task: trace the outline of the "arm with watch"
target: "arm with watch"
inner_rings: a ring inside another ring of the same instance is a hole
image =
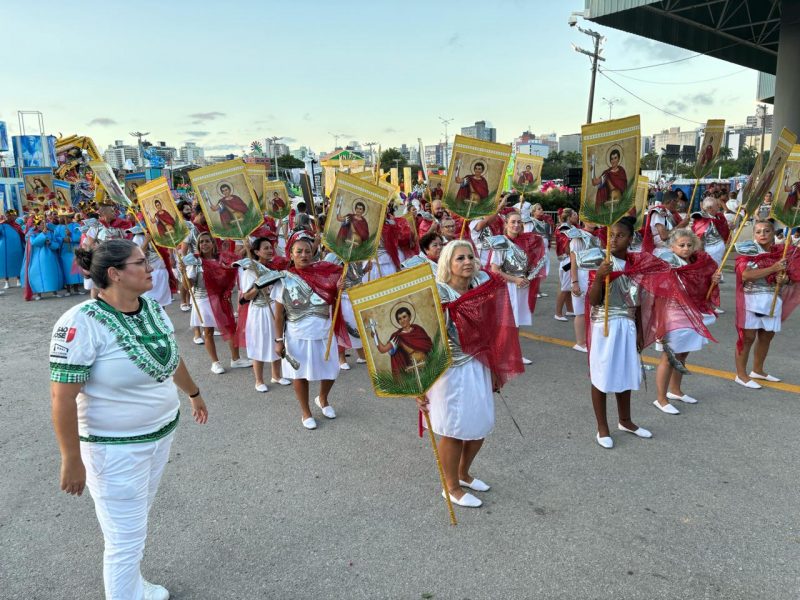
[[[580,297],[584,294],[580,288],[578,276],[578,271],[576,255],[574,251],[570,250],[570,262],[569,267],[571,278],[571,287],[570,289],[573,296]]]
[[[192,415],[195,421],[200,424],[205,424],[208,419],[208,411],[199,388],[192,378],[188,371],[182,358],[181,358],[178,366],[173,376],[173,380],[179,389],[189,396],[192,408]]]

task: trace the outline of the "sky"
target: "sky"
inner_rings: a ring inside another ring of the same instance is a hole
[[[205,148],[207,154],[238,153],[253,141],[279,135],[291,147],[308,146],[319,152],[332,150],[336,133],[341,145],[352,140],[378,143],[383,147],[444,141],[445,129],[438,117],[449,119],[448,136],[481,119],[496,127],[498,141],[508,142],[528,128],[535,133],[578,133],[586,118],[590,80],[590,58],[573,51],[571,44],[589,48],[592,39],[566,24],[571,11],[583,10],[583,0],[460,0],[354,1],[192,0],[82,1],[78,3],[5,0],[0,4],[7,60],[3,65],[0,119],[8,122],[10,136],[18,134],[17,110],[41,110],[47,133],[90,135],[102,150],[117,138],[133,144],[129,131],[146,131],[151,142],[162,140],[177,147],[190,140]],[[643,134],[651,134],[672,126],[691,129],[711,118],[724,118],[730,124],[744,123],[746,115],[754,114],[757,72],[704,56],[652,68],[643,68],[695,54],[580,19],[580,24],[606,35],[603,69],[635,69],[606,75],[647,102],[676,114],[672,117],[647,105],[598,74],[593,120],[608,119],[610,106],[603,99],[614,100],[612,117],[641,114]],[[25,120],[28,133],[36,133],[35,120]]]

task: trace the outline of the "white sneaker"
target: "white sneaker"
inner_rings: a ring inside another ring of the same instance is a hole
[[[745,382],[737,376],[734,378],[735,383],[736,383],[747,388],[754,389],[760,389],[763,387],[752,379],[748,380],[750,381]]]
[[[525,365],[531,365],[532,363],[533,362],[529,359],[525,357],[522,357],[522,364]]]
[[[771,382],[780,382],[781,379],[768,374],[766,375],[761,375],[755,372],[756,371],[751,371],[748,376],[752,379],[756,379],[763,380]]]
[[[689,404],[694,404],[698,403],[698,400],[688,395],[679,396],[668,392],[666,394],[667,399],[672,400],[678,400],[684,403]]]
[[[266,384],[260,383],[262,384],[256,384],[254,389],[258,392],[263,393],[268,392],[268,387]]]
[[[467,483],[466,481],[462,480],[459,481],[460,485],[466,487],[475,491],[485,492],[490,490],[490,486],[481,480],[474,477],[472,483]]]
[[[364,364],[367,362],[366,359],[361,358],[357,358],[356,363],[359,364]]]
[[[336,419],[336,414],[332,406],[328,405],[329,406],[322,407],[319,396],[314,399],[315,404],[321,409],[324,416],[329,419]]]
[[[3,288],[4,289],[9,289],[10,286],[8,281],[5,281]]]
[[[568,318],[565,316],[554,315],[554,318],[555,320],[564,322],[568,321]]]
[[[456,499],[453,495],[450,495],[450,499],[452,503],[458,505],[458,506],[476,508],[482,506],[482,501],[477,498],[471,494],[465,493],[460,499]],[[442,492],[442,496],[446,498],[447,497],[444,489]]]
[[[33,298],[34,301],[38,301],[42,300],[42,296],[39,294],[35,294]]]
[[[200,337],[195,337],[194,339],[193,337],[194,344],[199,345],[204,345],[204,338]]]
[[[153,584],[143,579],[144,591],[144,600],[169,600],[170,596],[169,592],[165,587],[155,584]]]
[[[231,369],[242,368],[246,368],[252,366],[252,361],[248,359],[240,358],[236,360],[231,360],[230,365]]]
[[[574,350],[583,353],[588,353],[588,350],[586,346],[583,346],[576,344],[571,348]]]
[[[224,368],[219,361],[217,361],[212,363],[211,369],[212,373],[218,374],[222,374],[226,372]]]
[[[215,329],[214,334],[212,335],[216,336],[220,336],[222,335],[220,331]]]
[[[180,306],[180,310],[183,312],[187,312],[191,311],[191,306],[188,304],[181,304]]]
[[[680,414],[679,410],[669,403],[662,406],[657,400],[653,402],[654,406],[661,411],[667,414],[676,415]]]
[[[284,386],[290,385],[292,383],[291,380],[282,377],[279,379],[271,378],[271,383],[278,384]]]
[[[341,363],[339,366],[340,370],[349,370],[352,368],[346,363]]]
[[[572,311],[565,311],[565,313],[564,314],[569,317],[570,316],[576,316],[576,314]]]

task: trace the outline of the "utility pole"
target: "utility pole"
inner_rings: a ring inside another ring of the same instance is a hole
[[[328,132],[334,139],[334,150],[335,150],[339,147],[338,142],[339,137],[344,137],[344,134],[340,134],[329,132]]]
[[[764,151],[765,139],[766,128],[767,104],[760,104],[756,107],[759,109],[759,114],[761,118],[761,132],[760,151],[760,155],[763,155]]]
[[[594,96],[597,70],[598,68],[598,61],[605,61],[604,57],[600,56],[602,49],[601,47],[606,38],[595,31],[577,26],[579,31],[593,38],[593,51],[589,51],[572,44],[574,50],[579,53],[585,54],[591,58],[592,66],[592,70],[587,117],[587,123],[592,123]],[[569,21],[570,26],[576,26],[577,21],[571,17]]]
[[[368,147],[369,149],[369,153],[371,165],[369,166],[374,166],[375,164],[375,159],[373,149],[373,147],[377,145],[377,142],[366,142],[361,145]]]
[[[448,125],[455,119],[451,118],[449,119],[445,119],[439,115],[439,119],[444,126],[445,130],[445,146],[444,167],[449,169],[449,150]]]
[[[265,139],[270,142],[273,150],[273,155],[275,162],[275,174],[276,180],[279,180],[279,176],[277,156],[277,146],[276,142],[281,139],[283,139],[283,136],[274,136]]]

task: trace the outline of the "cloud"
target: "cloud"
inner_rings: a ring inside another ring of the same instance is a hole
[[[458,45],[459,45],[460,39],[460,34],[456,33],[454,33],[446,40],[444,46],[447,47],[454,47]]]
[[[219,145],[206,146],[202,147],[207,151],[236,151],[240,150],[244,147],[239,144],[217,144]]]
[[[704,93],[699,93],[689,98],[690,102],[694,104],[703,105],[708,106],[714,103],[714,93],[706,93],[702,92]]]
[[[311,116],[309,112],[307,112],[303,114],[302,119],[306,121],[310,121],[311,120]]]
[[[226,131],[219,131],[218,130],[217,135],[222,135],[227,134],[230,132]]]
[[[390,127],[388,127],[384,129],[383,132],[389,134],[395,133],[399,132],[394,128]]]
[[[193,124],[199,124],[225,116],[225,113],[217,111],[211,111],[209,112],[205,112],[193,113],[189,115],[189,118],[194,119]]]
[[[190,136],[191,137],[204,137],[210,135],[211,131],[207,131],[189,130],[191,131],[186,131],[184,132],[185,134]]]
[[[293,137],[288,136],[284,136],[281,140],[278,141],[285,144],[293,143],[297,142],[297,139]]]
[[[670,111],[680,113],[685,111],[688,107],[686,103],[677,100],[673,100],[666,104],[665,108]]]
[[[252,122],[255,124],[262,124],[270,122],[275,120],[275,115],[270,113],[270,114],[265,115],[264,119],[260,119]]]
[[[113,119],[105,117],[99,117],[91,120],[88,124],[90,126],[94,125],[103,126],[108,126],[115,125],[118,123]]]
[[[634,52],[646,56],[649,62],[654,62],[674,60],[687,57],[692,53],[681,48],[674,46],[650,40],[637,36],[629,36],[622,42],[623,49],[627,52]]]

